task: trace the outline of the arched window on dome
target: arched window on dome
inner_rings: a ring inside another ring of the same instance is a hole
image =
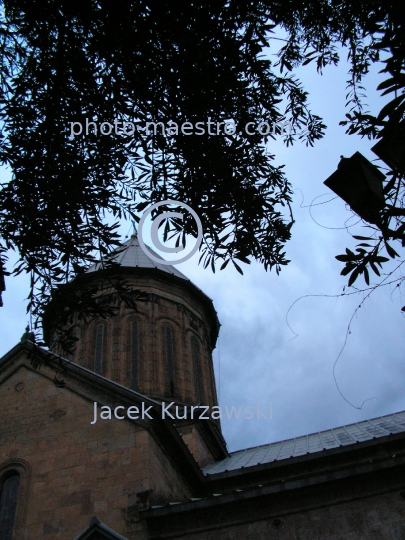
[[[193,365],[196,393],[197,400],[200,405],[202,397],[201,394],[200,368],[200,354],[199,345],[197,339],[193,336],[191,339],[191,346]]]
[[[12,470],[1,480],[0,491],[0,538],[3,540],[12,540],[13,536],[17,505],[21,477],[17,471]]]
[[[102,375],[103,350],[104,334],[104,324],[98,324],[96,328],[96,335],[95,358],[95,365],[94,369],[95,373]]]
[[[138,322],[134,320],[131,327],[131,385],[131,389],[138,390],[139,384],[139,331]]]
[[[168,375],[169,389],[169,395],[174,397],[174,339],[172,327],[166,326],[164,328],[164,341],[166,361],[167,371]]]

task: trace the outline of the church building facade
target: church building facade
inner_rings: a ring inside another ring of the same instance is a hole
[[[141,291],[135,310],[122,302],[113,317],[74,320],[74,334],[78,338],[75,350],[69,357],[53,343],[52,315],[43,321],[48,348],[38,347],[29,331],[0,361],[0,540],[163,540],[310,540],[405,540],[405,411],[305,436],[229,453],[222,435],[212,359],[220,326],[212,301],[173,266],[153,262],[141,249],[134,234],[115,255],[116,273],[131,289]],[[114,288],[99,263],[72,282],[75,288],[95,286],[102,301],[116,303]]]

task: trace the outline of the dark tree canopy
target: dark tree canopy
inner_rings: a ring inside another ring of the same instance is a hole
[[[31,308],[35,316],[41,313],[48,297],[58,284],[67,282],[100,253],[105,255],[118,244],[117,226],[106,224],[104,217],[109,212],[118,222],[123,216],[139,220],[139,213],[150,204],[169,198],[187,203],[199,214],[205,230],[201,253],[205,266],[224,265],[254,258],[278,272],[287,262],[283,249],[293,222],[290,207],[292,189],[282,169],[274,165],[264,146],[273,133],[247,135],[243,126],[289,122],[293,130],[283,135],[286,145],[300,139],[310,145],[323,136],[325,125],[307,106],[307,94],[293,71],[301,65],[316,65],[317,70],[339,61],[338,48],[346,45],[351,63],[348,102],[348,131],[378,138],[387,126],[403,118],[405,103],[402,92],[378,118],[365,113],[361,100],[361,78],[383,54],[394,89],[401,92],[404,85],[404,30],[400,2],[311,0],[247,1],[243,0],[176,2],[171,1],[95,0],[8,0],[1,3],[0,44],[2,54],[0,108],[1,122],[0,161],[12,171],[12,180],[4,184],[0,193],[0,257],[5,261],[8,248],[16,249],[21,257],[18,270],[32,272]],[[236,134],[190,136],[153,130],[113,130],[108,136],[99,133],[102,122],[130,122],[143,128],[147,122],[206,123],[210,119],[214,122],[235,119]],[[97,124],[98,132],[70,137],[72,122],[81,122],[85,128],[86,120]],[[173,221],[170,225],[179,236],[195,232],[192,219],[183,226]],[[263,53],[267,46],[280,50],[277,63],[272,63]],[[288,35],[282,48],[273,33],[280,27]]]

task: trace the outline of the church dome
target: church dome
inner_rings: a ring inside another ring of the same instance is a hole
[[[70,360],[103,376],[141,393],[158,399],[175,401],[181,404],[203,404],[211,407],[217,404],[212,357],[212,351],[215,346],[219,328],[218,318],[211,299],[196,286],[174,266],[153,261],[142,249],[135,234],[107,258],[109,263],[113,263],[106,278],[105,264],[95,263],[73,281],[72,285],[79,289],[90,284],[97,290],[97,296],[117,307],[115,315],[104,318],[96,317],[86,321],[77,316],[73,323],[74,333],[78,340]],[[123,302],[117,302],[117,295],[112,284],[115,278],[120,280],[126,288],[141,293],[134,307],[130,307]],[[153,256],[165,260],[151,250]],[[57,353],[64,355],[61,350],[53,349]],[[50,334],[49,321],[46,325]]]
[[[158,263],[151,259],[142,249],[136,234],[132,234],[131,238],[124,243],[121,248],[120,248],[109,257],[110,260],[118,264],[122,267],[129,268],[142,268],[157,269],[188,281],[191,281],[172,265]],[[93,272],[98,270],[102,267],[101,263],[96,263],[88,268],[87,272]],[[148,247],[151,253],[157,258],[164,260],[161,256]]]

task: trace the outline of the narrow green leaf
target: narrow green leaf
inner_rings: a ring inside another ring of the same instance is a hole
[[[234,260],[232,260],[232,262],[235,267],[240,274],[243,275],[243,271],[242,270]]]
[[[227,260],[221,265],[220,270],[221,270],[225,269],[228,264],[230,259]]]
[[[358,267],[356,267],[356,268],[352,273],[350,277],[348,282],[348,286],[351,286],[356,280],[360,272]]]

